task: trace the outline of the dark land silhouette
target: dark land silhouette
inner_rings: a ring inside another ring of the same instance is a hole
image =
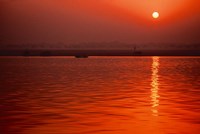
[[[156,44],[152,43],[146,44],[131,44],[116,42],[108,42],[106,43],[90,43],[68,44],[61,43],[55,44],[50,44],[46,43],[40,44],[6,44],[0,46],[0,56],[73,56],[78,57],[99,56],[156,56],[200,56],[200,45],[198,44]]]
[[[135,52],[131,50],[23,50],[1,50],[0,52],[0,56],[78,56],[76,57],[83,56],[155,56],[153,55],[160,56],[200,56],[200,51],[198,50],[147,50],[139,51]]]

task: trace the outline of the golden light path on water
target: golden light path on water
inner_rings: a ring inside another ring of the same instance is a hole
[[[159,100],[159,96],[160,98],[158,91],[159,93],[159,74],[158,76],[159,68],[159,57],[153,57],[152,60],[153,58],[152,69],[152,76],[151,81],[152,79],[151,86],[151,99],[152,109],[151,107],[152,115],[154,116],[158,116],[158,112]]]

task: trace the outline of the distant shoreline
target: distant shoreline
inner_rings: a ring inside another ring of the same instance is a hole
[[[75,56],[79,57],[84,56],[156,56],[154,55],[159,56],[200,56],[200,50],[139,50],[135,52],[131,50],[0,50],[0,56]]]

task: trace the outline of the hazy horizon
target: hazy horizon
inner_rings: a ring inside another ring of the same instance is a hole
[[[22,43],[24,44],[29,43],[38,44],[44,42],[51,43],[62,42],[66,44],[73,44],[85,42],[110,42],[115,41],[128,43],[145,44],[150,42],[157,43],[167,43],[169,42],[175,44],[180,43],[187,44],[200,43],[199,34],[200,36],[200,10],[197,5],[199,5],[200,3],[195,0],[176,0],[175,2],[171,0],[165,0],[161,2],[157,2],[153,1],[147,2],[135,0],[78,0],[58,0],[60,1],[52,0],[0,0],[0,44],[18,44]],[[152,11],[159,11],[161,17],[156,20],[151,17]]]

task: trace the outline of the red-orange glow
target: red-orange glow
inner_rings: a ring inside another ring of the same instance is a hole
[[[153,1],[139,0],[141,1],[135,0],[123,0],[107,1],[108,0],[95,1],[88,0],[84,1],[78,0],[75,2],[72,1],[67,3],[69,5],[74,5],[70,7],[76,7],[75,10],[82,10],[82,11],[90,13],[92,15],[104,16],[110,19],[114,19],[129,22],[137,22],[141,23],[146,24],[152,23],[152,15],[151,15],[153,11],[158,11],[160,15],[161,14],[159,23],[165,24],[170,23],[183,19],[187,19],[200,13],[200,10],[197,5],[199,5],[200,3],[199,1],[193,0],[177,0],[175,1],[171,0]]]
[[[12,1],[8,0],[0,1],[0,8],[2,12],[0,16],[1,20],[0,25],[2,28],[2,40],[3,44],[8,43],[25,42],[64,42],[68,43],[81,42],[108,42],[116,40],[120,42],[139,43],[161,42],[170,43],[185,43],[190,42],[194,43],[199,42],[199,36],[200,11],[199,4],[200,6],[200,1],[194,0],[151,0],[148,1],[144,0],[58,0],[60,1],[52,0],[18,0]],[[155,19],[152,18],[152,13],[156,11],[160,14],[159,18]]]

